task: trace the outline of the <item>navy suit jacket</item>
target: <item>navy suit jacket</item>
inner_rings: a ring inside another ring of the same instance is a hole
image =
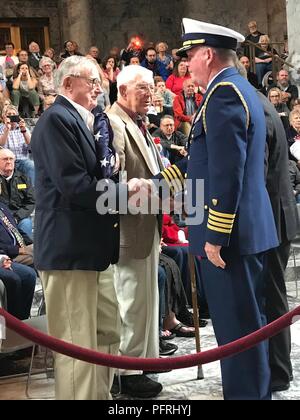
[[[256,254],[278,246],[278,240],[270,200],[266,189],[264,175],[264,162],[266,138],[266,124],[263,109],[255,91],[248,81],[241,77],[235,68],[229,68],[222,72],[213,82],[206,93],[192,129],[190,151],[190,159],[188,165],[187,178],[193,181],[192,193],[195,205],[195,181],[203,178],[205,187],[204,196],[204,223],[189,227],[190,246],[192,254],[205,256],[204,247],[206,242],[217,245],[228,247],[235,253],[242,255]]]
[[[34,259],[36,268],[40,270],[77,270],[104,271],[109,265],[117,262],[119,255],[119,218],[118,214],[99,215],[96,210],[96,202],[100,195],[96,190],[97,181],[102,177],[97,160],[94,138],[76,109],[63,96],[58,96],[53,106],[42,115],[37,124],[33,133],[31,144],[35,164],[36,176],[36,203],[34,240],[35,246]],[[116,188],[117,199],[121,187],[117,183]]]

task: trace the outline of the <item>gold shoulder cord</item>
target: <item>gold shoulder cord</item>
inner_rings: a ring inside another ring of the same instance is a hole
[[[210,99],[213,94],[219,87],[226,86],[231,86],[235,91],[238,95],[245,109],[247,117],[247,130],[248,130],[250,123],[250,114],[248,106],[245,99],[239,89],[231,82],[221,82],[214,86],[214,87],[209,94],[203,106],[203,124],[206,135],[207,133],[206,112],[207,107]]]

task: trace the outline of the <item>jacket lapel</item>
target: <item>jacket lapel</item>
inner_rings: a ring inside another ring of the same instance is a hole
[[[95,141],[94,138],[92,134],[87,127],[82,118],[78,112],[68,100],[61,96],[58,96],[55,102],[56,102],[65,106],[68,110],[75,118],[78,125],[82,133],[86,138],[87,139],[89,144],[96,155]]]

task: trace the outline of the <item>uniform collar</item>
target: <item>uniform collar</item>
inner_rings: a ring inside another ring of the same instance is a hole
[[[207,87],[207,91],[208,91],[210,87],[213,83],[222,73],[231,68],[233,67],[227,67],[225,68],[224,68],[213,77],[209,82]]]

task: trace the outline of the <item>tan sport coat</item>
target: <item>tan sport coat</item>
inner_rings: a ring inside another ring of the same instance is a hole
[[[136,124],[122,108],[115,102],[108,112],[108,114],[114,133],[114,146],[120,158],[121,171],[127,171],[127,179],[140,178],[149,179],[158,173],[157,168],[155,168],[149,155],[149,151],[142,133]],[[130,258],[138,259],[142,259],[149,256],[152,248],[156,226],[161,230],[161,217],[154,215],[125,215],[121,216],[120,233],[120,255]],[[148,141],[152,143],[160,169],[164,168],[158,151],[152,139],[151,135],[147,132]]]

